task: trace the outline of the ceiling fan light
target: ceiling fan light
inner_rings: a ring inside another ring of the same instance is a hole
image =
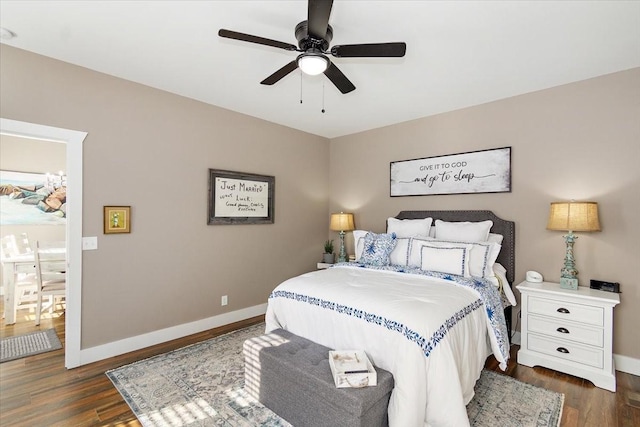
[[[310,54],[306,53],[299,56],[297,60],[298,66],[301,70],[303,72],[308,75],[317,75],[322,73],[328,68],[329,64],[329,59],[325,56],[321,54]]]

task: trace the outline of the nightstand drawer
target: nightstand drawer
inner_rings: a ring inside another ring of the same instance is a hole
[[[531,333],[528,337],[528,350],[535,352],[543,353],[551,356],[584,364],[600,369],[604,367],[604,354],[603,350],[592,347],[583,346],[563,340],[555,339],[541,336]]]
[[[528,315],[528,332],[533,332],[550,336],[563,340],[569,340],[584,344],[602,347],[604,342],[604,330],[601,328],[595,328],[583,326],[552,318],[535,315]]]
[[[586,324],[591,325],[600,326],[604,326],[604,311],[603,307],[570,303],[568,302],[531,296],[528,300],[528,309],[529,313],[533,313]]]

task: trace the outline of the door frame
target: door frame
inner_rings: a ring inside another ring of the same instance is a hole
[[[81,325],[82,277],[82,225],[83,205],[82,201],[83,191],[83,143],[87,135],[85,132],[7,119],[0,117],[0,133],[15,136],[33,139],[41,139],[55,142],[66,143],[67,193],[68,204],[67,211],[66,241],[67,249],[67,261],[68,269],[67,274],[65,328],[65,367],[70,369],[81,365]]]

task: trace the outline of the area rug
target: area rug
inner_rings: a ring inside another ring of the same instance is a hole
[[[250,327],[112,370],[106,373],[132,410],[143,426],[210,426],[283,427],[291,425],[250,397],[244,390],[244,370],[241,344],[247,339],[264,333],[264,323]],[[476,427],[513,426],[558,427],[561,417],[564,395],[523,383],[505,375],[485,370],[476,385],[474,399],[466,406],[471,425]]]
[[[62,344],[56,334],[54,329],[48,329],[21,335],[3,338],[0,341],[0,363],[25,357],[55,350],[62,348]]]
[[[505,375],[484,369],[475,387],[475,396],[467,406],[467,411],[471,425],[477,427],[514,426],[549,426],[558,427],[560,423],[564,399],[564,394],[558,393],[522,382]]]

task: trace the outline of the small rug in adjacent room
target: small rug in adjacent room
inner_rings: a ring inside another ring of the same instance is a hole
[[[40,331],[0,339],[0,363],[25,357],[55,350],[63,348],[54,328]]]
[[[250,397],[244,390],[244,360],[241,352],[244,340],[264,334],[264,324],[259,324],[112,370],[106,373],[143,426],[238,426],[283,427],[291,425]],[[476,395],[467,407],[471,425],[476,427],[495,426],[546,427],[557,427],[561,417],[564,395],[523,383],[508,376],[484,370],[475,388]]]

